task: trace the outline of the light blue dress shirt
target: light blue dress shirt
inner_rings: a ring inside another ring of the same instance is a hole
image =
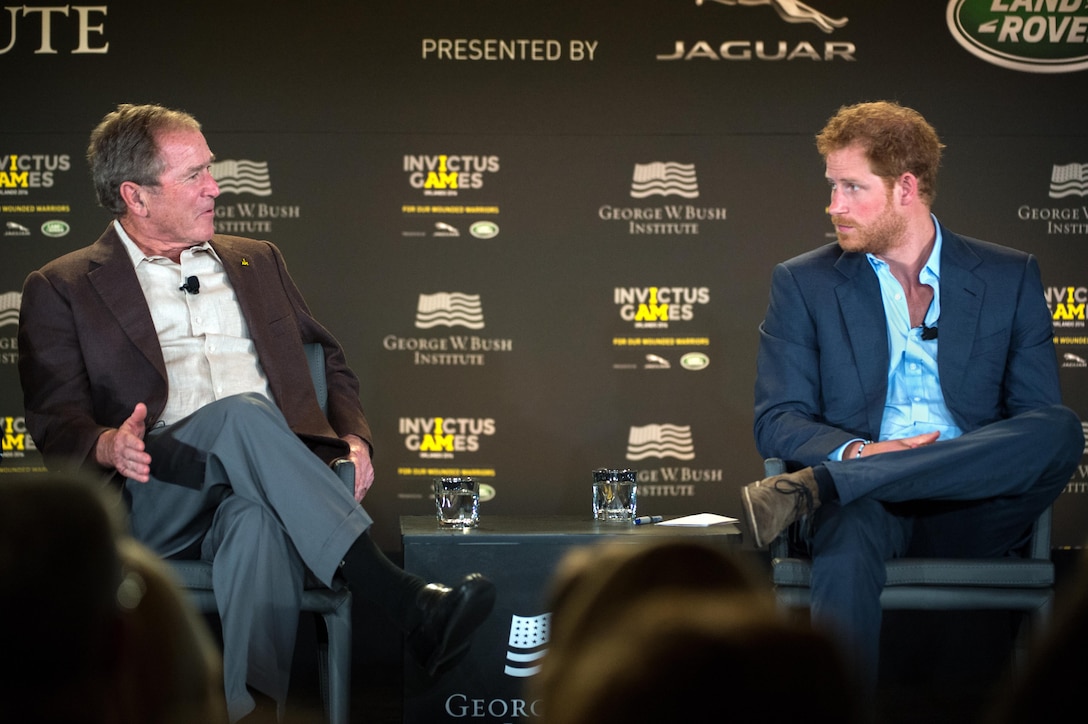
[[[945,403],[940,385],[937,361],[939,339],[923,340],[921,327],[911,328],[908,308],[902,287],[892,274],[888,265],[871,254],[866,255],[878,277],[887,325],[889,352],[889,364],[887,394],[879,440],[898,439],[939,430],[941,440],[954,438],[962,434]],[[919,275],[919,281],[934,288],[934,298],[923,320],[926,327],[938,327],[940,314],[940,255],[943,238],[935,217],[936,240],[929,258]],[[845,450],[854,439],[833,452],[829,459],[841,460]]]

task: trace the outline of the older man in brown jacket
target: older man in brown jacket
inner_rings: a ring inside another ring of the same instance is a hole
[[[359,593],[374,600],[405,631],[410,655],[432,676],[458,660],[494,603],[492,583],[474,573],[452,588],[422,581],[391,564],[369,538],[371,519],[359,504],[375,479],[370,460],[370,429],[359,401],[359,383],[335,338],[313,318],[277,250],[271,243],[214,234],[213,222],[218,186],[209,172],[213,157],[197,121],[187,114],[156,106],[123,105],[106,116],[92,134],[88,155],[100,202],[116,217],[96,243],[61,257],[29,275],[24,286],[19,335],[21,376],[29,431],[50,466],[76,464],[116,478],[130,506],[133,533],[163,556],[212,560],[214,589],[223,624],[226,695],[232,721],[272,704],[283,712],[302,589],[307,569],[328,586],[340,572]],[[303,345],[317,342],[325,349],[329,414],[322,414],[310,381]],[[342,456],[355,463],[354,496],[345,489],[327,463]]]

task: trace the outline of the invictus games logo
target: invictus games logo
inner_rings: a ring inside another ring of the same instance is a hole
[[[35,451],[36,447],[27,431],[24,417],[0,416],[0,448],[4,457],[13,459],[25,457],[25,453]]]
[[[1048,287],[1043,290],[1052,316],[1055,331],[1063,331],[1075,328],[1084,328],[1086,324],[1086,304],[1088,304],[1088,288],[1069,286],[1065,287]]]
[[[1081,0],[949,0],[946,13],[947,24],[954,39],[966,50],[980,59],[1003,68],[1032,73],[1060,73],[1088,69],[1088,46],[1085,42],[1088,31],[1088,4]]]
[[[670,52],[657,54],[656,59],[660,61],[689,61],[701,59],[736,61],[790,61],[805,60],[814,61],[855,60],[856,48],[855,43],[842,41],[826,41],[821,44],[804,40],[796,42],[784,40],[772,41],[732,38],[720,41],[699,40],[689,44],[684,40],[677,40]],[[787,23],[814,26],[826,34],[830,34],[846,26],[850,19],[832,17],[796,0],[708,0],[696,0],[696,5],[755,6],[766,6],[773,9],[781,20]]]
[[[402,170],[406,175],[409,186],[422,194],[424,198],[400,205],[405,228],[400,233],[405,238],[439,237],[447,239],[461,237],[464,229],[473,239],[490,240],[499,236],[499,222],[494,218],[500,215],[500,205],[489,200],[481,201],[478,194],[466,193],[467,200],[456,199],[464,193],[483,190],[491,174],[499,173],[501,166],[498,155],[406,154],[402,160]]]
[[[695,321],[699,308],[710,303],[709,287],[651,286],[647,287],[617,287],[613,289],[613,302],[622,321],[631,326],[624,332],[613,336],[611,343],[617,354],[611,365],[614,370],[670,370],[701,371],[709,365],[710,359],[707,350],[710,344],[710,337],[689,331],[664,335],[655,331],[671,329],[678,324],[686,325]]]
[[[273,230],[273,221],[302,218],[300,205],[275,204],[266,202],[236,201],[232,203],[217,203],[215,210],[215,232],[226,234],[270,234]],[[212,163],[211,172],[219,186],[221,194],[258,196],[267,199],[273,192],[269,169],[267,161],[237,160],[226,159]],[[224,202],[224,197],[220,196],[220,202]]]
[[[29,195],[30,191],[53,188],[56,182],[58,173],[67,172],[71,167],[70,156],[66,154],[16,154],[0,155],[0,195],[17,196]]]
[[[699,235],[701,222],[725,221],[727,217],[727,208],[678,203],[670,204],[635,206],[621,206],[603,205],[598,208],[598,219],[605,221],[624,223],[630,235]],[[644,199],[651,196],[678,196],[692,200],[700,196],[695,163],[652,162],[643,164],[636,162],[629,194],[634,199]]]
[[[710,293],[708,287],[652,287],[619,287],[614,289],[613,300],[619,310],[620,317],[626,322],[631,322],[636,329],[667,328],[671,322],[685,322],[694,320],[696,307],[708,304],[710,300]]]
[[[1086,306],[1088,306],[1088,288],[1084,287],[1065,286],[1067,287],[1045,287],[1044,292],[1053,322],[1055,344],[1062,347],[1073,347],[1081,349],[1081,355],[1070,351],[1063,351],[1061,362],[1063,368],[1075,368],[1083,366],[1083,351],[1088,345],[1088,338],[1085,334],[1086,328]]]
[[[495,420],[490,418],[421,417],[405,417],[398,421],[398,432],[403,438],[406,450],[419,454],[420,459],[453,459],[457,453],[470,453],[479,451],[481,438],[494,436],[496,429]]]
[[[414,189],[422,191],[425,196],[458,196],[460,191],[483,189],[488,174],[497,173],[500,169],[500,157],[493,155],[464,155],[439,154],[435,155],[405,155],[403,161],[403,170],[408,176],[409,185]]]

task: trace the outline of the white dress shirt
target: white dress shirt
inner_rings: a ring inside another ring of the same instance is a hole
[[[168,373],[168,395],[162,421],[170,425],[213,401],[244,392],[257,392],[272,400],[269,385],[258,358],[237,298],[219,258],[207,242],[181,252],[180,265],[162,256],[146,256],[125,232],[120,223],[115,221],[117,231],[132,260],[153,319]],[[195,276],[199,282],[199,292],[194,294],[181,289],[187,278]]]

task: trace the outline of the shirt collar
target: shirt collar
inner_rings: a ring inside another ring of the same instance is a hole
[[[940,225],[935,215],[931,214],[935,229],[935,242],[928,258],[919,275],[919,281],[932,287],[934,291],[934,296],[924,320],[924,326],[936,326],[940,316],[940,284],[941,252],[943,244],[943,237]],[[888,264],[867,252],[866,256],[880,279],[881,270],[888,270]]]
[[[134,242],[123,227],[119,220],[114,219],[114,225],[115,229],[134,267],[138,267],[142,262],[157,258],[166,258],[157,256],[153,257],[146,255]],[[191,251],[206,251],[210,253],[219,261],[219,258],[209,241],[189,247]]]
[[[920,281],[927,284],[931,280],[935,282],[939,281],[941,264],[940,262],[942,245],[943,240],[941,227],[935,216],[931,214],[935,230],[935,242],[930,255],[920,275]]]
[[[933,284],[939,282],[940,276],[940,261],[943,238],[940,224],[935,216],[931,213],[931,218],[934,224],[935,232],[935,242],[928,258],[919,275],[919,281],[924,284]],[[870,253],[867,253],[866,256],[875,270],[888,265],[883,261]]]

